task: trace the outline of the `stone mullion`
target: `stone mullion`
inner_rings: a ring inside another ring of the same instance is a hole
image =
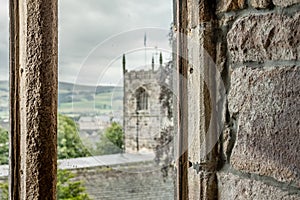
[[[178,101],[176,106],[175,104],[177,114],[176,118],[177,122],[176,129],[177,127],[177,138],[178,142],[177,147],[177,151],[176,153],[178,157],[177,164],[177,199],[188,199],[188,173],[187,175],[188,167],[188,111],[187,76],[188,69],[187,50],[187,40],[186,36],[187,32],[187,0],[183,0],[181,1],[176,1],[176,35],[177,39],[176,44],[176,65],[177,75],[176,82],[178,93]]]
[[[9,189],[10,199],[19,199],[20,195],[19,191],[20,177],[20,137],[19,100],[18,102],[19,96],[19,78],[17,74],[19,70],[19,54],[18,56],[19,48],[19,33],[18,35],[19,27],[19,23],[18,0],[11,0],[10,3],[9,13],[10,17],[10,133],[11,131],[10,138],[10,149],[9,147],[10,154],[10,158],[9,162],[10,166],[10,174],[9,179],[10,185]]]
[[[56,199],[56,182],[57,154],[56,144],[57,140],[57,64],[57,0],[30,0],[20,2],[18,9],[17,5],[11,2],[11,10],[16,12],[11,15],[11,85],[14,90],[11,94],[11,110],[12,132],[12,139],[11,154],[13,157],[13,162],[11,162],[12,175],[11,179],[11,199]],[[13,38],[20,38],[17,41]],[[12,47],[19,46],[19,48],[12,48]]]

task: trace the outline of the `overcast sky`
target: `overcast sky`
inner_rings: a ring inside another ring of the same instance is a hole
[[[0,0],[0,80],[8,80],[8,36],[8,0]]]
[[[123,53],[126,53],[127,62],[127,68],[132,69],[140,67],[145,68],[145,64],[150,65],[152,55],[158,63],[158,53],[162,50],[165,60],[169,58],[170,48],[167,35],[172,21],[172,0],[166,0],[78,0],[59,0],[59,77],[60,81],[75,82],[83,84],[117,84],[121,79],[121,62],[120,58]],[[0,35],[0,62],[1,66],[0,73],[0,79],[8,79],[8,0],[0,0],[0,20],[1,26]],[[144,36],[146,32],[146,53],[145,55]]]

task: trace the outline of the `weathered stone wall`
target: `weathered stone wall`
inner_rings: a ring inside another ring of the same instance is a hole
[[[117,199],[122,200],[139,200],[143,199],[152,200],[174,200],[174,176],[172,172],[168,177],[164,178],[159,168],[154,169],[151,163],[145,163],[141,162],[137,163],[131,164],[127,166],[105,167],[101,167],[86,169],[74,170],[77,176],[76,179],[83,181],[88,193],[93,200],[113,200]]]
[[[143,199],[148,200],[174,200],[174,174],[172,173],[167,176],[169,177],[163,177],[161,172],[159,169],[143,172],[144,171],[138,172],[138,171],[142,170],[145,165],[144,163],[136,163],[131,165],[129,170],[124,167],[123,169],[119,167],[117,169],[109,167],[98,167],[74,170],[71,171],[76,174],[76,178],[72,179],[75,181],[82,181],[82,182],[86,189],[86,193],[94,200],[139,200]],[[4,183],[8,181],[7,177],[0,177],[0,183]],[[2,192],[0,189],[0,199]]]
[[[115,161],[117,164],[106,166],[100,162],[96,159],[102,159],[106,160],[105,158],[95,157],[91,157],[87,158],[81,158],[65,160],[61,160],[59,165],[61,169],[66,169],[72,172],[76,176],[70,181],[81,181],[86,189],[86,193],[94,200],[114,200],[118,199],[123,200],[174,200],[174,170],[169,167],[168,176],[163,176],[159,166],[152,160],[144,158],[146,160],[135,162],[128,162],[120,160]],[[0,183],[8,183],[8,166],[3,164],[0,168]],[[117,155],[107,155],[106,157],[112,160],[116,159]],[[0,200],[3,192],[0,189]]]
[[[217,45],[222,48],[217,48],[217,61],[221,61],[218,67],[221,71],[223,80],[227,88],[226,109],[227,114],[222,137],[221,154],[221,166],[217,173],[218,181],[218,199],[300,199],[300,159],[299,155],[300,149],[300,64],[299,60],[300,50],[300,0],[251,0],[247,1],[239,0],[221,0],[217,6],[218,34],[219,39]]]
[[[136,151],[137,144],[136,143],[136,135],[138,130],[139,146],[139,150],[153,150],[156,144],[154,138],[159,136],[160,130],[164,123],[164,119],[166,118],[166,114],[163,110],[161,105],[159,101],[160,90],[160,86],[158,82],[159,74],[159,70],[141,70],[137,71],[134,70],[130,71],[126,71],[124,74],[124,120],[125,142],[125,148],[126,152],[132,152]],[[136,113],[136,91],[141,87],[146,90],[146,92],[148,95],[148,110],[142,110],[138,111],[138,116]]]
[[[186,10],[179,10],[177,14],[185,16],[181,23],[185,25],[187,42],[181,46],[187,46],[189,65],[187,71],[188,93],[188,132],[189,136],[188,157],[190,164],[188,171],[188,199],[197,199],[300,199],[300,82],[300,0],[235,0],[201,1],[187,0]],[[218,142],[214,140],[215,135],[219,137]],[[214,148],[218,146],[218,154]],[[216,143],[215,147],[209,146]]]

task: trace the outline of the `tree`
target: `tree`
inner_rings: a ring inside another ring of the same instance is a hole
[[[83,186],[81,181],[72,181],[72,180],[75,176],[73,173],[67,170],[58,170],[57,185],[57,198],[60,200],[90,200],[90,198],[86,192],[85,194],[85,187]]]
[[[174,157],[173,153],[174,151],[174,128],[172,123],[166,126],[162,128],[160,132],[161,132],[160,137],[156,138],[155,139],[157,143],[155,147],[155,160],[157,164],[161,166],[161,171],[164,177],[166,178],[171,167]],[[160,91],[159,100],[162,106],[167,112],[167,118],[172,122],[173,120],[173,98],[172,85],[173,81],[172,77],[173,73],[173,62],[169,61],[161,70],[159,82],[160,86]]]
[[[172,93],[173,85],[173,76],[172,78],[173,72],[173,63],[174,62],[170,61],[162,68],[161,67],[161,71],[160,75],[159,80],[160,89],[159,100],[162,105],[163,108],[167,110],[167,116],[170,121],[173,117],[173,91]]]
[[[70,118],[66,116],[59,114],[58,119],[58,159],[71,158],[82,157],[91,156],[91,155],[87,149],[82,143],[78,135],[77,134],[77,126],[75,122]]]
[[[83,146],[77,133],[77,129],[76,124],[72,119],[66,116],[60,115],[58,117],[58,159],[67,158],[73,158],[87,156],[91,156],[87,149]],[[63,200],[90,200],[89,196],[85,192],[85,188],[80,181],[71,181],[75,176],[72,172],[65,170],[58,170],[57,179],[57,191],[58,199]],[[0,127],[0,164],[8,164],[9,150],[9,142],[8,131]],[[8,183],[6,182],[0,184],[1,196],[1,200],[8,200]]]
[[[7,182],[3,182],[5,183],[0,183],[1,196],[1,200],[8,200],[9,199],[8,184]]]
[[[71,172],[67,170],[58,170],[57,177],[57,199],[62,200],[92,200],[86,192],[86,189],[81,181],[75,181],[71,180],[76,176]],[[6,182],[0,184],[1,194],[1,200],[7,200],[9,199],[8,190],[8,183]]]
[[[124,145],[124,134],[121,125],[116,122],[112,122],[111,126],[110,126],[105,130],[103,134],[100,135],[100,141],[96,144],[97,148],[96,153],[100,155],[111,154],[120,153],[123,151]]]
[[[78,135],[77,134],[77,127],[75,122],[70,118],[66,116],[59,114],[58,119],[58,159],[70,158],[83,157],[89,156],[91,155],[87,149],[82,143]],[[9,150],[9,140],[8,131],[0,127],[0,165],[7,164],[8,164]]]
[[[7,164],[8,164],[9,152],[9,138],[8,131],[4,129],[1,126],[0,129],[0,165]]]

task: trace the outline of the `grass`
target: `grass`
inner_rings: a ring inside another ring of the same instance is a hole
[[[87,95],[91,96],[91,94],[82,95],[74,96],[75,97],[73,102],[66,102],[60,103],[59,107],[59,111],[65,113],[81,113],[96,112],[106,114],[110,113],[110,112],[118,110],[118,111],[122,111],[123,102],[122,95],[122,91],[118,91],[114,93],[112,92],[106,92],[98,94],[92,99],[85,96]]]
[[[112,112],[118,111],[122,111],[123,103],[123,88],[119,87],[107,86],[98,86],[97,88],[90,86],[81,86],[79,85],[75,86],[76,90],[74,92],[74,84],[61,82],[59,84],[59,112],[66,114],[77,114],[84,115],[94,113],[108,114]],[[5,108],[8,102],[8,81],[0,81],[0,116],[4,117],[8,117],[8,109]]]

